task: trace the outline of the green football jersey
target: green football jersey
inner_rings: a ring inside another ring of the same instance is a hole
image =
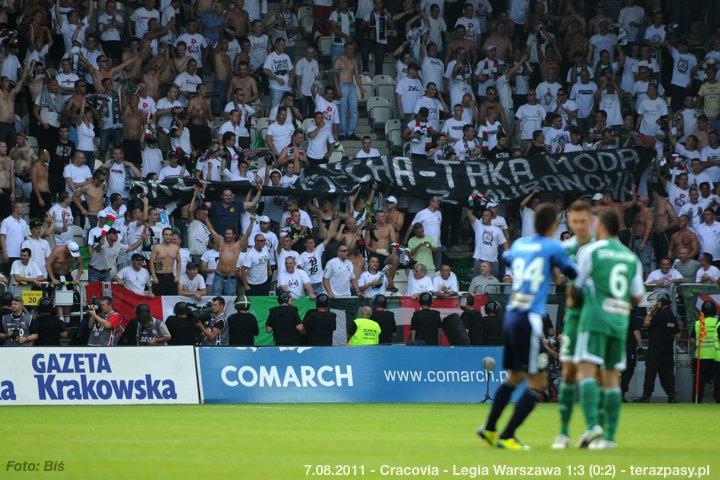
[[[580,243],[576,236],[574,236],[569,239],[563,242],[563,246],[569,257],[573,262],[577,263],[577,255],[580,249],[585,246],[591,243],[595,240],[593,236],[588,242],[584,243]],[[568,300],[568,309],[576,309],[572,306],[572,301]],[[569,284],[573,284],[575,282],[573,280],[569,280]]]
[[[575,281],[576,288],[581,289],[583,296],[583,303],[580,318],[579,331],[600,332],[617,337],[624,338],[627,334],[632,297],[642,295],[645,291],[642,276],[642,269],[640,261],[636,255],[615,238],[611,238],[591,243],[580,250],[577,257],[578,275]]]

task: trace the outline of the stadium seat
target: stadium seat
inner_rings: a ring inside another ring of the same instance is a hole
[[[357,88],[358,103],[366,103],[368,99],[374,95],[374,89],[372,83],[372,79],[366,75],[362,75],[362,81],[364,94],[364,98],[360,98],[360,90],[359,86],[355,87]]]
[[[399,119],[388,119],[385,124],[385,134],[389,149],[391,152],[395,151],[402,152],[402,129],[403,127]]]
[[[314,24],[314,17],[310,16],[305,16],[300,19],[299,22],[303,32],[306,35],[311,35],[313,30]]]
[[[85,232],[83,228],[75,225],[68,226],[68,231],[72,233],[73,240],[81,247],[86,245],[86,237]]]
[[[395,81],[393,77],[388,75],[380,74],[382,75],[375,75],[372,79],[373,88],[378,89],[376,88],[380,85],[386,84],[395,85]]]
[[[395,81],[392,76],[384,75],[376,75],[373,79],[373,87],[375,96],[382,97],[388,99],[391,107],[395,104]]]
[[[392,114],[391,103],[389,99],[383,97],[375,96],[369,98],[367,104],[368,115],[373,125],[377,128],[384,127],[385,122],[390,119]]]
[[[318,49],[321,55],[329,57],[330,55],[332,38],[329,36],[320,36],[317,40]]]
[[[257,119],[254,127],[256,130],[259,137],[264,140],[270,122],[268,118],[261,118]]]
[[[329,163],[336,163],[342,160],[343,156],[343,152],[337,150],[332,152],[329,158]]]

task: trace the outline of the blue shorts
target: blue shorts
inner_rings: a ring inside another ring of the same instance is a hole
[[[508,310],[505,314],[503,324],[504,346],[503,368],[510,371],[522,371],[533,375],[547,369],[548,359],[547,352],[542,341],[543,336],[542,317],[537,313]]]

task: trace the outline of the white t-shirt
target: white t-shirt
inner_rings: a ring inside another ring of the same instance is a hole
[[[655,283],[659,281],[662,283],[668,283],[673,280],[680,279],[684,278],[680,272],[675,269],[671,268],[668,273],[664,273],[659,269],[652,271],[648,276],[644,282],[648,284]]]
[[[140,98],[138,104],[138,109],[144,113],[147,119],[155,114],[156,110],[156,103],[153,98],[148,96],[149,97]]]
[[[325,249],[325,245],[321,243],[316,246],[313,252],[308,252],[306,251],[300,254],[300,257],[297,265],[308,274],[311,283],[316,284],[322,282],[323,274],[324,274],[322,266],[322,255]]]
[[[557,93],[561,86],[558,82],[549,83],[544,81],[536,86],[536,95],[539,103],[545,108],[546,112],[553,112],[557,107],[556,101],[557,99]]]
[[[77,136],[78,134],[77,149],[80,150],[90,152],[94,152],[94,142],[95,134],[93,126],[88,126],[84,121],[77,126]]]
[[[590,81],[586,84],[579,82],[574,84],[571,89],[570,98],[572,100],[577,104],[578,110],[578,118],[587,118],[590,114],[594,105],[594,95],[598,88],[594,81]]]
[[[564,151],[564,145],[570,142],[570,135],[568,131],[560,129],[556,129],[552,127],[544,129],[545,145],[549,145],[551,153],[560,153]]]
[[[451,272],[447,279],[442,278],[440,272],[437,272],[434,277],[432,281],[433,287],[433,291],[438,292],[442,290],[442,287],[444,287],[451,292],[459,292],[459,287],[457,279],[455,273]]]
[[[208,270],[216,270],[218,265],[219,259],[219,252],[214,249],[209,249],[204,252],[201,257],[201,262],[206,262]],[[208,286],[212,285],[214,280],[215,272],[207,273],[206,284]]]
[[[198,68],[202,68],[203,64],[202,59],[202,49],[207,48],[208,44],[206,39],[202,34],[198,33],[190,34],[186,32],[180,35],[174,42],[175,45],[182,41],[187,45],[187,55],[196,60]]]
[[[621,126],[623,123],[620,100],[617,93],[608,94],[606,90],[600,95],[600,99],[598,105],[598,110],[604,110],[607,114],[607,126]]]
[[[318,94],[316,94],[314,99],[315,105],[315,111],[323,112],[325,128],[332,131],[332,124],[340,124],[339,115],[339,108],[336,103],[327,101],[325,98]]]
[[[147,146],[141,151],[142,166],[141,164],[141,176],[145,178],[150,172],[158,174],[161,171],[163,159],[161,149],[151,147]],[[181,168],[179,165],[177,168]],[[158,179],[162,181],[162,178]]]
[[[640,103],[637,113],[643,116],[639,129],[640,133],[645,135],[654,136],[660,131],[657,121],[661,116],[668,114],[667,104],[664,99],[658,97],[654,100],[647,98]]]
[[[527,17],[529,6],[529,0],[510,0],[509,7],[508,18],[518,25],[524,25]]]
[[[133,11],[130,18],[134,23],[135,28],[134,30],[135,38],[142,39],[147,32],[149,20],[155,18],[159,23],[160,19],[160,15],[157,9],[147,10],[144,6]]]
[[[475,219],[472,225],[475,235],[475,246],[473,256],[474,260],[482,260],[492,262],[498,262],[498,250],[499,246],[505,243],[506,239],[502,231],[497,227],[493,225],[484,225],[479,219]]]
[[[186,273],[180,274],[179,282],[180,288],[185,291],[192,292],[196,292],[206,288],[205,282],[203,278],[198,272],[192,280]]]
[[[432,292],[434,288],[432,279],[426,275],[420,279],[416,279],[414,274],[411,274],[408,278],[407,286],[407,290],[406,295],[411,296],[419,293],[428,292]]]
[[[286,272],[285,264],[285,260],[290,257],[294,259],[297,265],[299,258],[299,254],[294,250],[287,250],[281,249],[277,254],[277,258],[276,262],[278,269],[278,273]]]
[[[620,10],[618,20],[627,33],[628,39],[636,39],[638,32],[638,27],[629,25],[632,22],[642,26],[644,20],[645,12],[642,6],[636,5],[634,6],[626,6]]]
[[[292,88],[289,79],[289,72],[293,70],[293,64],[289,56],[285,53],[279,54],[273,51],[268,54],[262,67],[269,69],[274,74],[282,78],[285,82],[281,83],[273,78],[269,78],[269,88],[282,91],[291,91]]]
[[[251,43],[251,49],[249,54],[250,58],[250,66],[252,70],[256,70],[264,65],[265,62],[268,55],[267,50],[269,40],[269,36],[265,34],[258,36],[251,34],[247,36]]]
[[[363,295],[367,298],[373,298],[377,295],[385,295],[387,286],[387,278],[381,270],[373,274],[366,270],[360,276],[358,280],[358,286],[362,287],[377,280],[381,280],[381,284],[376,286],[370,287],[364,291]]]
[[[457,104],[462,104],[462,99],[465,94],[469,94],[473,95],[472,89],[469,82],[471,81],[472,70],[469,66],[464,70],[453,76],[453,72],[457,64],[457,60],[451,60],[448,64],[445,70],[444,77],[448,79],[448,83],[451,102],[449,106],[453,107]]]
[[[714,282],[717,282],[720,277],[720,269],[712,265],[706,270],[701,267],[696,273],[696,277],[695,281],[698,283],[702,283],[702,277],[706,275]]]
[[[415,106],[415,102],[423,95],[424,90],[422,82],[418,79],[410,79],[409,77],[405,77],[398,82],[396,87],[395,92],[400,95],[401,104],[403,113],[408,114],[412,113]]]
[[[247,282],[251,285],[257,285],[265,283],[268,279],[268,265],[271,260],[271,254],[268,248],[265,247],[260,251],[253,247],[248,249],[245,253],[242,262],[242,266],[247,268]]]
[[[351,261],[347,259],[343,261],[336,257],[328,261],[325,267],[323,277],[328,279],[331,289],[335,296],[351,296],[351,280],[356,278]]]
[[[312,96],[311,88],[319,74],[319,66],[317,60],[313,59],[309,61],[304,57],[299,60],[295,66],[295,73],[301,80],[301,91],[302,95],[308,97]]]
[[[115,12],[111,15],[106,12],[102,12],[98,17],[98,25],[109,25],[114,17],[117,24],[122,27],[124,23],[124,19],[122,14],[118,12]],[[101,34],[101,41],[121,41],[120,30],[116,27],[111,27],[104,30]]]
[[[142,294],[152,286],[151,277],[147,269],[141,267],[139,271],[134,270],[133,266],[126,266],[118,272],[117,276],[126,288],[138,294]]]
[[[189,72],[185,71],[177,75],[173,83],[178,86],[179,91],[183,93],[196,93],[198,84],[199,86],[202,82],[202,79],[196,74],[190,74]]]
[[[12,264],[10,274],[12,276],[20,276],[26,278],[36,278],[40,276],[44,276],[36,262],[31,258],[26,265],[22,264],[22,260],[15,260]]]
[[[643,38],[653,43],[661,43],[665,42],[666,33],[665,26],[655,27],[654,25],[649,25],[651,26],[646,27],[645,34]]]
[[[594,47],[594,53],[593,64],[596,64],[599,60],[601,50],[608,50],[611,62],[614,57],[615,46],[618,42],[618,38],[615,34],[609,33],[604,35],[597,33],[591,37],[589,41],[590,45]]]
[[[435,131],[439,131],[440,127],[440,113],[442,110],[442,104],[438,98],[430,98],[424,95],[416,100],[414,107],[412,111],[417,115],[421,107],[424,107],[428,109],[428,122]]]
[[[76,166],[74,163],[70,163],[64,167],[63,172],[63,178],[70,178],[76,185],[84,182],[87,180],[92,178],[92,174],[88,166],[84,164],[80,166]],[[68,184],[66,186],[66,191],[71,194],[73,193]]]
[[[691,72],[697,63],[696,57],[690,53],[681,54],[674,46],[671,51],[672,57],[674,61],[671,82],[671,84],[685,88],[692,82]]]
[[[42,238],[38,239],[35,239],[31,237],[27,237],[21,244],[21,248],[27,248],[31,250],[31,260],[37,264],[43,277],[47,276],[45,264],[46,259],[51,255],[51,248],[47,240]]]
[[[17,219],[11,216],[9,216],[0,222],[0,235],[5,235],[6,255],[11,258],[20,256],[21,245],[26,237],[30,233],[28,225],[23,218]]]
[[[701,252],[705,252],[710,253],[713,257],[713,261],[720,260],[720,222],[715,221],[710,225],[708,225],[704,222],[696,226],[695,229],[699,242]]]
[[[444,71],[444,64],[440,59],[428,57],[426,56],[423,60],[421,68],[422,85],[426,88],[428,83],[433,82],[440,92],[444,92],[445,88],[443,79]]]
[[[524,207],[521,211],[521,222],[522,226],[521,229],[522,237],[527,237],[531,236],[535,234],[534,219],[535,221],[535,211],[528,207]],[[566,148],[569,144],[566,144]]]
[[[432,213],[427,207],[416,214],[411,223],[413,225],[416,223],[422,223],[424,229],[424,233],[432,238],[436,242],[437,246],[441,246],[441,232],[442,214],[439,209]]]
[[[303,270],[296,268],[294,272],[290,273],[285,270],[278,274],[277,287],[287,287],[292,297],[297,298],[304,296],[305,292],[304,285],[311,282],[310,281],[308,274]]]
[[[533,132],[542,128],[542,124],[546,116],[546,112],[542,105],[537,104],[535,105],[525,104],[520,106],[514,116],[520,121],[521,133],[521,139],[526,140],[532,140],[533,136]]]
[[[277,121],[272,123],[268,128],[267,133],[272,139],[276,151],[280,152],[291,143],[292,135],[295,129],[290,121],[286,120],[284,124],[280,125]]]
[[[463,137],[463,128],[466,123],[462,120],[457,120],[453,117],[446,120],[442,128],[442,133],[446,134],[449,138],[449,140],[458,141]]]
[[[306,153],[308,157],[318,160],[323,159],[327,153],[328,149],[328,144],[335,142],[331,132],[324,128],[313,138],[307,136],[307,148]],[[309,127],[307,132],[308,134],[318,129],[314,124]]]
[[[171,102],[167,97],[163,97],[157,102],[156,107],[157,110],[175,108],[179,107],[182,108],[183,106],[181,102],[177,99]],[[168,131],[172,125],[172,112],[163,115],[158,118],[158,126],[165,128]]]

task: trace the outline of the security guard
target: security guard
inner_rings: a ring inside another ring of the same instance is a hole
[[[379,343],[381,329],[378,323],[370,318],[373,312],[370,306],[364,306],[359,309],[357,318],[349,325],[348,333],[350,337],[348,341],[348,345],[353,346],[357,346],[378,345]]]
[[[673,346],[673,339],[680,334],[679,325],[676,317],[670,307],[670,299],[666,296],[661,296],[657,301],[648,311],[643,322],[643,327],[648,328],[649,344],[647,352],[645,377],[642,397],[636,399],[637,403],[648,403],[653,392],[655,384],[655,377],[659,375],[661,385],[668,397],[668,403],[675,403],[674,355]]]
[[[702,304],[701,311],[704,317],[704,334],[701,344],[701,321],[695,322],[694,334],[696,341],[695,358],[698,359],[698,349],[700,361],[698,403],[701,403],[704,395],[704,388],[706,383],[713,382],[713,395],[716,402],[720,404],[720,384],[717,373],[718,362],[716,362],[716,358],[720,358],[717,353],[718,347],[718,314],[716,305],[711,301],[706,301]],[[697,362],[692,362],[692,368],[696,370],[697,366]],[[698,372],[694,371],[696,380]],[[693,389],[693,398],[695,393]]]

